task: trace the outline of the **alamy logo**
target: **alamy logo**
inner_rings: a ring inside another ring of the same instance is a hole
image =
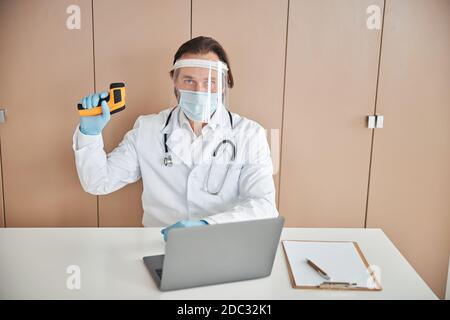
[[[377,5],[371,5],[367,7],[366,12],[369,16],[368,16],[366,21],[366,25],[369,30],[380,30],[381,28],[381,8]]]
[[[79,6],[77,5],[71,5],[67,7],[66,12],[67,14],[71,14],[67,17],[66,21],[66,25],[67,29],[72,30],[79,30],[81,27],[81,10]]]
[[[381,269],[379,266],[375,265],[370,265],[368,269],[366,270],[368,274],[368,276],[366,284],[367,287],[372,289],[375,288],[379,287],[379,286],[381,283]]]
[[[79,266],[77,265],[69,265],[66,270],[66,273],[70,275],[69,276],[66,281],[66,285],[69,290],[80,290],[81,288],[81,270]]]

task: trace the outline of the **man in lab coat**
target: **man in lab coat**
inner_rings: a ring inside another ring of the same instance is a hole
[[[278,217],[275,201],[275,190],[273,178],[273,168],[265,131],[259,124],[227,110],[227,90],[233,86],[233,79],[226,53],[218,42],[209,37],[198,37],[184,43],[175,54],[173,67],[170,73],[178,103],[175,107],[164,110],[157,114],[139,116],[132,130],[127,132],[120,144],[108,155],[104,152],[101,132],[110,119],[110,111],[106,102],[101,102],[102,114],[97,116],[82,116],[73,136],[73,146],[77,171],[82,187],[86,192],[96,195],[108,194],[142,178],[143,182],[142,204],[144,209],[143,226],[165,226],[162,232],[166,240],[170,228],[189,227],[254,219]],[[107,97],[107,92],[87,96],[82,99],[83,108],[89,109],[98,105],[100,98]]]

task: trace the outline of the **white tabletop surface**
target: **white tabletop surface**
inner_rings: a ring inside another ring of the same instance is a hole
[[[159,292],[142,261],[142,256],[164,254],[164,242],[160,233],[160,228],[0,228],[0,299],[437,299],[436,296],[380,229],[322,229],[284,228],[281,240],[302,240],[357,241],[369,264],[375,265],[380,274],[383,290],[379,292],[296,289],[292,288],[284,253],[280,242],[271,276],[265,278],[168,292]],[[71,275],[66,272],[70,265],[80,266],[81,276],[81,289],[67,289],[67,280]]]

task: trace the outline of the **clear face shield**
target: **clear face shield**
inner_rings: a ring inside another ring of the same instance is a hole
[[[179,59],[174,65],[172,69],[174,71],[173,78],[178,105],[187,117],[195,122],[199,122],[208,123],[213,114],[220,108],[226,108],[227,104],[228,78],[227,80],[228,69],[227,65],[221,61],[217,61],[196,59]]]

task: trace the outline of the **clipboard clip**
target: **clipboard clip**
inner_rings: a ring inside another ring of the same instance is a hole
[[[337,282],[323,281],[319,286],[319,288],[332,289],[340,289],[353,288],[357,286],[357,283],[343,282]]]

